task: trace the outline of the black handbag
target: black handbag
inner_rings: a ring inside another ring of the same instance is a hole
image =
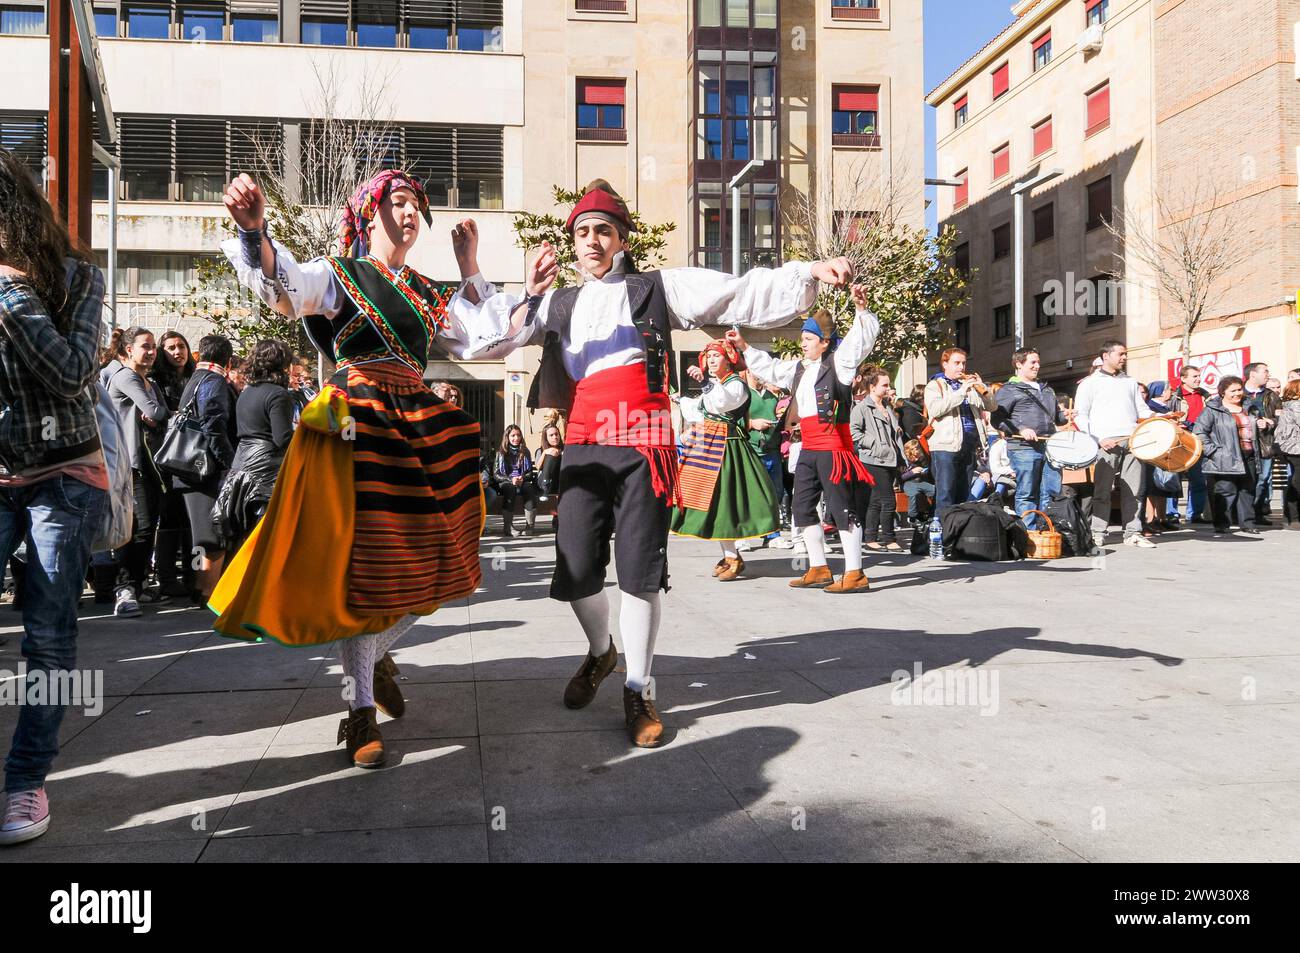
[[[217,472],[216,462],[211,449],[211,436],[202,430],[201,424],[194,413],[198,390],[185,406],[172,416],[162,443],[154,456],[155,465],[161,470],[194,482],[203,482]]]

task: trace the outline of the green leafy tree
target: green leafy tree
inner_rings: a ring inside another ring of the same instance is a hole
[[[549,242],[555,249],[560,266],[554,287],[571,286],[579,282],[573,239],[565,227],[565,220],[549,214],[522,213],[514,216],[512,223],[517,245],[527,251],[540,247],[543,242]],[[648,225],[637,212],[630,212],[636,228],[628,237],[629,253],[639,269],[648,270],[662,266],[666,260],[664,252],[669,234],[677,228],[674,222]],[[575,205],[584,193],[553,186],[552,193],[556,205],[563,208]]]
[[[912,357],[952,344],[951,312],[967,299],[972,275],[960,271],[952,264],[959,233],[947,226],[935,236],[920,228],[895,222],[884,224],[872,221],[865,224],[846,218],[827,241],[819,245],[798,236],[786,246],[786,260],[815,260],[844,256],[853,262],[856,280],[865,286],[869,306],[882,325],[871,356],[872,362],[893,370]],[[815,307],[825,308],[834,316],[837,328],[844,334],[851,325],[854,311],[850,290],[821,287]],[[772,350],[785,358],[801,353],[797,339],[776,339]]]

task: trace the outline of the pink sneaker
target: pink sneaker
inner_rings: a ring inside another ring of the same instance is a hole
[[[12,793],[7,796],[7,803],[3,823],[0,827],[0,846],[14,844],[33,839],[45,833],[49,825],[50,819],[48,799],[44,787],[38,789]]]

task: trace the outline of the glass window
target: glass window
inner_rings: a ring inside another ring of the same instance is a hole
[[[599,107],[591,104],[579,104],[577,108],[577,121],[578,127],[587,129],[594,128],[598,128],[599,122]]]
[[[720,83],[720,75],[721,67],[717,65],[705,65],[700,68],[700,114],[717,115],[721,114]]]
[[[955,340],[957,347],[969,350],[970,346],[970,317],[964,317],[954,321],[955,336]]]
[[[727,26],[745,28],[749,26],[749,16],[750,0],[726,0]]]
[[[13,35],[44,35],[46,31],[45,18],[45,13],[42,8],[28,7],[7,7],[0,9],[0,34]]]
[[[1109,0],[1099,0],[1099,2],[1094,2],[1087,10],[1087,24],[1091,26],[1104,23],[1108,18],[1108,6]]]
[[[232,39],[237,42],[275,43],[279,41],[278,20],[273,17],[259,17],[236,14],[232,16]]]
[[[962,126],[967,121],[968,115],[968,104],[962,103],[964,104],[955,111],[955,126],[958,127]]]
[[[732,120],[732,153],[731,158],[738,160],[746,161],[750,159],[749,124],[747,120]]]
[[[775,116],[776,106],[776,98],[775,89],[776,75],[775,68],[770,66],[755,66],[753,73],[753,114],[758,115]]]
[[[114,10],[94,10],[94,23],[97,36],[104,37],[115,37],[117,33],[117,16]]]
[[[139,5],[127,5],[124,16],[127,24],[127,36],[132,38],[169,39],[170,21],[170,13],[168,7],[155,7]]]
[[[187,285],[193,281],[195,273],[193,260],[190,256],[161,254],[141,254],[130,256],[130,260],[138,269],[138,294],[176,295],[183,292]]]
[[[395,24],[365,23],[356,23],[357,45],[361,47],[392,48],[397,46],[397,28]]]
[[[1051,59],[1052,43],[1050,38],[1034,49],[1033,67],[1035,71],[1047,65]]]
[[[346,46],[348,41],[346,21],[336,20],[310,19],[304,19],[301,26],[302,42],[308,45]]]
[[[502,47],[501,31],[499,25],[459,25],[456,32],[458,49],[469,51],[501,51]]]
[[[754,0],[754,28],[759,29],[777,29],[777,0]]]
[[[699,0],[698,13],[698,25],[702,27],[717,27],[721,25],[721,0]]]
[[[1035,295],[1035,327],[1040,329],[1055,326],[1055,314],[1058,307],[1058,302],[1054,300],[1056,292],[1046,292]]]
[[[993,241],[993,259],[998,260],[1010,254],[1011,248],[1011,229],[1010,224],[1004,224],[995,228],[992,233]]]
[[[224,21],[224,14],[221,9],[211,8],[182,8],[180,12],[182,39],[193,41],[219,41],[223,39]]]
[[[994,338],[999,340],[1012,336],[1012,322],[1011,307],[1009,304],[995,308],[994,313]]]
[[[451,34],[450,28],[445,26],[411,25],[409,29],[409,44],[411,48],[422,49],[437,49],[442,50],[448,48]]]

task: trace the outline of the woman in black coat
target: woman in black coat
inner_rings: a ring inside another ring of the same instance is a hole
[[[224,475],[233,462],[237,440],[235,412],[236,392],[229,379],[228,369],[233,355],[232,343],[222,335],[207,335],[199,341],[199,362],[180,399],[182,411],[194,403],[192,411],[207,437],[215,465],[213,475],[201,481],[191,481],[175,477],[175,487],[183,495],[190,524],[194,547],[199,550],[199,564],[194,599],[205,604],[221,575],[226,550],[213,522],[213,509]]]
[[[1193,428],[1193,433],[1200,437],[1204,446],[1201,463],[1210,491],[1210,501],[1216,535],[1226,533],[1234,521],[1247,535],[1258,536],[1260,531],[1255,527],[1254,494],[1256,479],[1255,457],[1258,440],[1257,418],[1242,405],[1246,390],[1240,377],[1228,376],[1220,379],[1217,398],[1207,401]]]
[[[169,474],[163,473],[163,479],[166,491],[162,499],[155,545],[154,562],[161,594],[168,596],[186,596],[194,590],[194,572],[190,553],[194,549],[183,495],[174,491],[174,482]],[[179,409],[181,395],[194,371],[196,362],[187,339],[177,331],[168,331],[159,338],[158,352],[148,377],[172,414]]]
[[[233,551],[240,546],[266,511],[286,451],[292,437],[297,406],[289,387],[293,353],[286,343],[276,340],[263,340],[255,346],[249,359],[247,385],[239,395],[236,407],[238,446],[233,463],[220,491],[214,515],[227,548]]]

